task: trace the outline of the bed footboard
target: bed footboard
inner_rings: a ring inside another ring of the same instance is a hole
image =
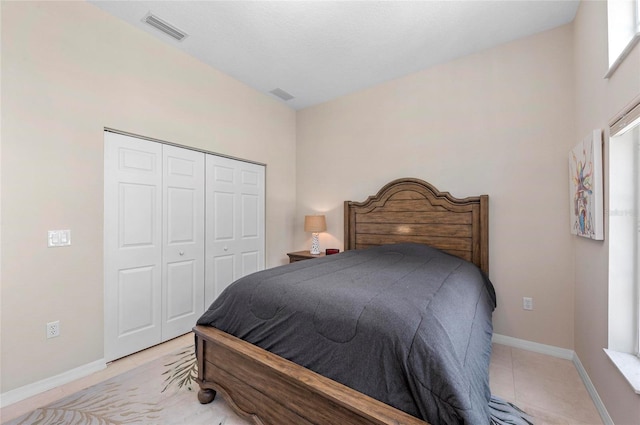
[[[197,325],[194,329],[196,340],[198,368],[198,382],[201,388],[198,397],[201,403],[212,402],[217,392],[221,394],[235,412],[257,425],[429,425],[423,421],[262,349],[214,328]]]

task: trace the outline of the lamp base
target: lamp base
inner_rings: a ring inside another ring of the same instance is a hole
[[[310,251],[310,254],[315,255],[316,255],[320,254],[319,243],[318,233],[312,233],[312,243]]]

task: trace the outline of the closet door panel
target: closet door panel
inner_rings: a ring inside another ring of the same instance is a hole
[[[154,283],[156,279],[157,269],[153,267],[140,267],[136,268],[119,270],[118,278],[118,294],[119,298],[118,321],[118,336],[123,336],[130,335],[152,329],[156,326],[153,301],[157,297],[155,296],[156,290]]]
[[[245,276],[254,272],[264,269],[264,167],[253,164],[243,164],[240,168],[239,173],[240,185],[239,201],[240,205],[240,217],[242,249],[241,253],[240,276]]]
[[[105,252],[105,360],[110,361],[156,344],[161,340],[161,316],[160,312],[162,259],[161,216],[162,178],[162,148],[160,144],[112,133],[105,133],[105,226],[104,230]]]
[[[245,276],[261,269],[260,256],[263,252],[260,242],[261,229],[259,227],[261,224],[259,202],[260,200],[258,194],[248,193],[243,193],[241,196],[241,236],[244,246],[244,250],[241,256],[241,275]]]
[[[241,271],[242,277],[260,270],[259,252],[255,251],[246,252],[241,254],[241,260],[242,258],[241,267]]]
[[[212,155],[206,155],[206,237],[205,302],[207,306],[232,282],[236,279],[236,258],[237,242],[236,227],[237,216],[236,212],[235,161]]]
[[[206,288],[206,304],[210,305],[215,296],[219,295],[229,284],[229,283],[234,281],[235,259],[235,255],[219,255],[209,260],[212,262],[207,264],[207,283],[211,282],[211,288]]]
[[[213,155],[206,155],[206,188],[207,192],[206,219],[207,238],[206,257],[205,302],[207,306],[232,282],[248,274],[264,269],[264,203],[265,167],[259,165]]]
[[[203,153],[167,145],[163,145],[164,192],[163,213],[163,248],[162,341],[170,339],[190,331],[197,319],[204,312],[204,245],[205,241],[204,216],[205,201],[204,176],[205,169]]]
[[[167,298],[171,301],[167,303],[166,321],[171,322],[193,314],[195,310],[194,306],[198,299],[203,300],[203,296],[198,296],[197,271],[197,263],[189,260],[184,262],[170,263],[166,265],[168,286],[167,289]]]

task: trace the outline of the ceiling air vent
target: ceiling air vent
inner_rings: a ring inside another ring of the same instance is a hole
[[[181,41],[188,36],[185,32],[170,24],[149,12],[141,21],[157,29],[176,40]]]
[[[284,90],[280,89],[281,88],[277,88],[272,90],[271,89],[270,93],[276,96],[285,101],[288,101],[294,98],[294,96]]]

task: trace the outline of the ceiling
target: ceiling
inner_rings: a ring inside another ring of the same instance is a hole
[[[122,1],[89,0],[92,4],[267,95],[272,96],[295,109],[301,109],[488,48],[569,23],[575,17],[579,0],[433,1]],[[149,12],[189,34],[181,41],[175,40],[142,21]],[[278,88],[295,97],[285,102],[269,92]]]

